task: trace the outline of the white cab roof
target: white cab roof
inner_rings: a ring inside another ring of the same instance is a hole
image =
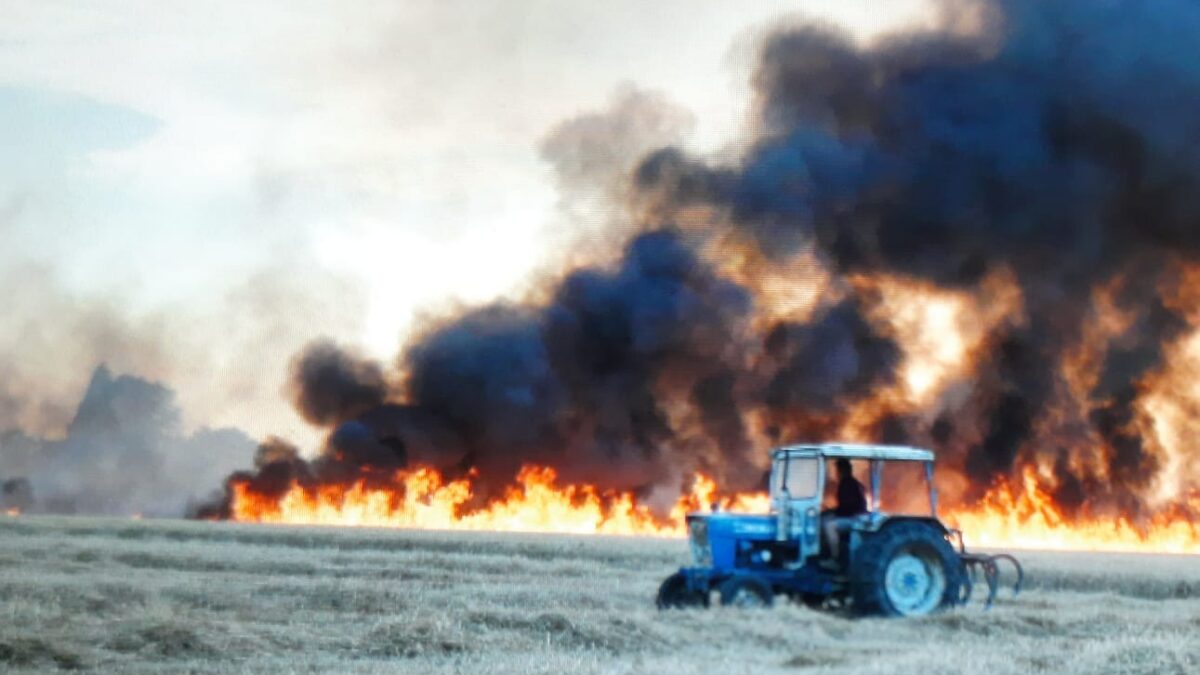
[[[772,456],[778,456],[785,453],[793,457],[807,457],[818,456],[854,459],[912,461],[934,461],[934,454],[929,450],[905,446],[862,444],[840,443],[830,443],[826,444],[804,444],[781,446],[773,451]]]

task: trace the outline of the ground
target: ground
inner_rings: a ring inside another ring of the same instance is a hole
[[[767,611],[722,609],[658,612],[652,602],[658,582],[687,559],[686,542],[675,540],[271,527],[202,522],[0,517],[0,672],[88,669],[107,672],[746,673],[1189,673],[1200,671],[1200,562],[1195,557],[1022,554],[1029,572],[1029,590],[985,612],[978,605],[919,620],[854,620],[785,603]]]

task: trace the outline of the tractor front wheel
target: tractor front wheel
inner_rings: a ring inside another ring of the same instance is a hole
[[[722,605],[743,608],[763,608],[770,607],[773,602],[773,592],[769,584],[756,576],[738,575],[729,578],[719,586],[719,591]]]
[[[657,594],[656,605],[659,609],[681,609],[695,607],[708,607],[708,594],[689,588],[687,579],[682,572],[676,572],[665,579],[660,586]]]

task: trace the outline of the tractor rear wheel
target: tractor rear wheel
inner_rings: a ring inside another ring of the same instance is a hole
[[[681,609],[693,607],[707,607],[709,603],[708,594],[689,588],[687,579],[682,572],[676,572],[665,579],[660,586],[656,598],[656,606],[660,609]]]
[[[722,605],[743,608],[763,608],[770,607],[773,603],[773,592],[769,584],[756,576],[738,575],[729,578],[719,586],[719,591]]]
[[[916,521],[892,523],[876,533],[866,534],[852,561],[849,575],[855,612],[862,614],[880,614],[886,616],[921,616],[955,604],[959,598],[962,579],[962,566],[954,550],[939,530],[927,523]]]

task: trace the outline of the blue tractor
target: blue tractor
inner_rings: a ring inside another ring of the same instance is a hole
[[[684,567],[661,583],[656,602],[661,609],[707,606],[714,591],[722,604],[743,607],[767,607],[781,594],[813,607],[840,606],[862,615],[921,616],[965,601],[979,569],[989,582],[989,607],[996,594],[997,561],[1007,559],[1018,569],[1014,591],[1019,591],[1022,573],[1012,556],[967,554],[960,533],[947,527],[937,518],[937,497],[933,482],[934,453],[918,448],[879,445],[825,444],[784,446],[773,451],[770,478],[770,514],[696,513],[687,517],[693,566]],[[869,477],[866,511],[845,523],[837,542],[831,546],[822,523],[832,514],[822,513],[828,462],[848,459]],[[886,495],[901,508],[885,513],[880,499]],[[916,497],[923,503],[923,512],[914,512]],[[830,548],[840,549],[836,557],[830,555]]]

